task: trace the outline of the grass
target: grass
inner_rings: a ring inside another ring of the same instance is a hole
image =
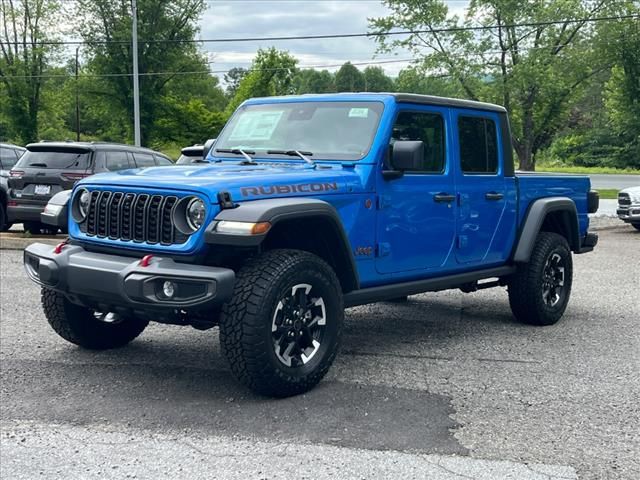
[[[617,189],[596,189],[598,190],[600,199],[617,199],[618,191]]]
[[[619,169],[608,167],[591,167],[569,166],[549,166],[542,164],[536,166],[536,170],[542,172],[566,173],[581,174],[610,174],[633,175],[640,175],[640,170],[628,168],[626,169]]]

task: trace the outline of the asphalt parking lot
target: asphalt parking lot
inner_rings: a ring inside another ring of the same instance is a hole
[[[99,353],[83,351],[64,342],[50,330],[39,307],[39,290],[23,274],[20,251],[0,250],[0,392],[1,452],[0,478],[97,478],[387,478],[640,479],[640,232],[625,227],[600,231],[600,244],[594,253],[575,257],[574,291],[565,319],[553,327],[537,328],[514,323],[503,288],[468,294],[454,291],[415,296],[406,304],[385,303],[347,310],[344,347],[328,377],[310,394],[281,401],[253,396],[234,382],[217,345],[217,330],[201,332],[189,328],[152,324],[139,339],[123,349]]]

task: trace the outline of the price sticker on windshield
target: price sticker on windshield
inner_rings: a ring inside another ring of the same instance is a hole
[[[369,110],[368,108],[351,108],[349,112],[349,118],[368,118]]]
[[[232,141],[245,140],[252,140],[257,141],[266,140],[270,140],[284,112],[282,111],[270,111],[264,112],[258,111],[252,112],[248,111],[241,114],[229,138]]]

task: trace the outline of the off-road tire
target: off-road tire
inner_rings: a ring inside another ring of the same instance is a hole
[[[122,347],[130,342],[140,335],[148,325],[148,321],[138,318],[124,318],[117,323],[107,323],[95,317],[92,310],[72,303],[62,294],[53,290],[43,287],[41,291],[41,299],[44,312],[49,324],[58,335],[69,342],[87,349],[100,350]]]
[[[548,232],[539,232],[529,262],[518,266],[516,272],[509,281],[508,286],[509,303],[512,311],[517,320],[526,324],[541,326],[552,325],[559,321],[566,309],[570,296],[572,284],[572,260],[570,248],[565,238],[559,234]],[[552,306],[546,303],[543,297],[544,271],[548,261],[557,253],[562,259],[564,271],[564,285],[559,296],[559,302]]]
[[[250,260],[237,272],[233,297],[223,307],[220,317],[220,346],[235,377],[255,392],[263,395],[285,397],[303,393],[314,387],[328,371],[337,353],[341,339],[344,313],[343,298],[339,281],[331,267],[320,258],[307,252],[295,250],[272,250]],[[282,363],[277,356],[272,333],[272,326],[280,300],[298,284],[309,284],[323,299],[327,318],[321,346],[316,355],[303,365],[289,366]]]

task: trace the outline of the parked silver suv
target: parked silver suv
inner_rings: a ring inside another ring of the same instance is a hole
[[[640,230],[640,186],[633,187],[622,190],[618,193],[618,203],[617,214],[620,219],[627,223],[629,223],[638,230]]]

